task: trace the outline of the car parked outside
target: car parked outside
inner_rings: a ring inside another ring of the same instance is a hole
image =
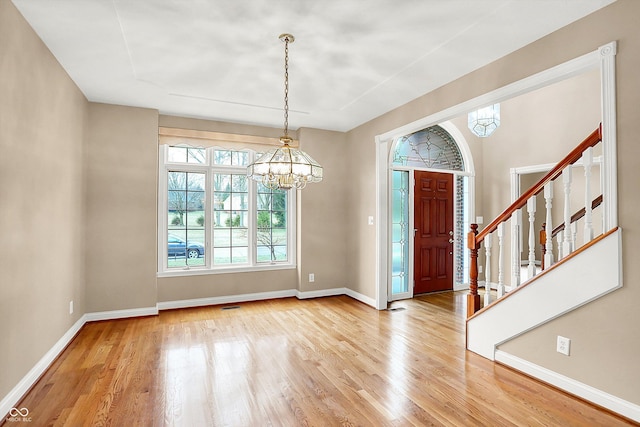
[[[186,241],[178,236],[172,235],[168,235],[168,257],[185,256],[189,258],[197,258],[204,255],[205,247],[200,243],[196,242]]]

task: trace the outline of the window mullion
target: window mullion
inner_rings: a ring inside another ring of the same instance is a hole
[[[249,265],[254,266],[257,264],[257,247],[256,243],[257,221],[257,184],[254,180],[250,179],[248,181],[248,188],[249,196],[248,194],[249,228],[248,226]]]
[[[168,172],[167,155],[168,146],[163,146],[159,154],[159,167],[160,175],[158,180],[159,188],[158,197],[159,201],[158,218],[157,226],[158,226],[158,271],[165,271],[168,269],[167,248],[168,247],[167,238],[168,218],[167,220],[168,203],[167,190],[168,192],[167,176]]]
[[[213,263],[213,248],[212,227],[213,205],[213,186],[211,182],[213,174],[212,168],[208,167],[205,173],[205,210],[204,214],[205,218],[204,229],[205,243],[204,241],[205,249],[205,267],[208,269],[212,267]]]

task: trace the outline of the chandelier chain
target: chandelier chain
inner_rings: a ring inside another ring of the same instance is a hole
[[[289,44],[289,38],[286,36],[284,40],[285,44],[285,83],[284,88],[285,86],[284,95],[284,136],[288,136],[288,111],[289,107],[288,104],[289,82],[288,66]]]
[[[305,187],[307,183],[322,181],[323,169],[315,160],[301,150],[290,146],[293,141],[288,135],[289,91],[289,43],[293,43],[295,39],[291,34],[284,33],[279,36],[280,40],[285,43],[284,74],[284,135],[280,137],[281,147],[270,150],[260,156],[251,164],[247,168],[247,175],[269,189],[287,190],[292,188],[301,189]]]

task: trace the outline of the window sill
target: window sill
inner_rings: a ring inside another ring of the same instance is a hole
[[[194,267],[189,269],[174,269],[157,272],[157,278],[168,277],[178,277],[204,275],[220,274],[241,273],[266,271],[283,270],[296,269],[297,265],[288,263],[286,264],[272,264],[256,266],[226,267],[220,267],[215,269]]]

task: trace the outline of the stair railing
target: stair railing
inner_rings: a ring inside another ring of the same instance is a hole
[[[525,207],[528,214],[529,231],[528,248],[528,277],[532,278],[536,274],[535,255],[535,230],[536,196],[543,192],[545,203],[545,223],[547,228],[552,228],[553,186],[554,181],[561,177],[564,196],[564,209],[562,231],[558,225],[558,260],[575,251],[576,221],[572,221],[571,204],[572,166],[581,159],[585,177],[584,226],[583,236],[585,244],[593,239],[594,233],[592,214],[594,203],[592,199],[590,183],[593,163],[593,147],[602,140],[602,130],[601,125],[545,175],[483,229],[479,232],[477,224],[471,224],[471,230],[467,236],[467,245],[470,251],[470,284],[467,299],[467,317],[471,316],[480,309],[481,303],[478,291],[478,280],[479,272],[478,263],[479,251],[484,241],[486,249],[485,288],[484,306],[491,302],[490,289],[491,282],[492,236],[496,233],[498,240],[498,280],[496,286],[498,298],[502,297],[506,290],[503,258],[505,253],[503,248],[507,230],[511,232],[511,289],[519,286],[521,279],[520,275],[522,247],[521,236],[523,228],[523,211]],[[544,256],[542,262],[547,268],[554,264],[553,233],[544,232]],[[505,228],[508,221],[511,225],[510,229]],[[573,225],[565,228],[565,224]]]
[[[545,270],[546,266],[545,267],[546,244],[547,236],[546,223],[543,223],[539,234],[539,241],[542,255],[541,270]],[[585,217],[587,210],[583,207],[571,216],[571,222],[574,238],[575,240],[575,223]],[[563,222],[551,231],[551,239],[555,238],[563,232],[565,228],[565,223]],[[591,212],[601,205],[603,201],[603,195],[600,195],[591,202]]]

